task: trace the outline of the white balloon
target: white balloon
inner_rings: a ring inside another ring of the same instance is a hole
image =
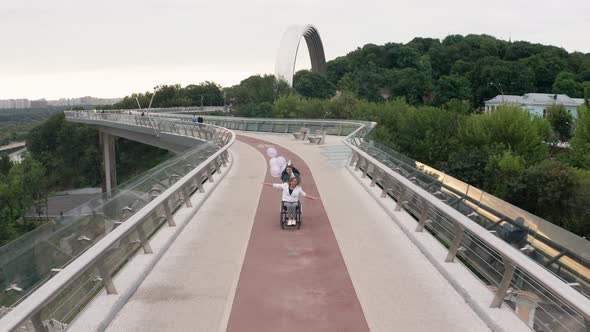
[[[287,161],[286,160],[283,156],[280,156],[276,158],[279,162],[279,164],[281,167],[286,166]]]
[[[269,164],[271,168],[280,168],[281,166],[279,160],[276,158],[272,158],[269,160]]]
[[[272,167],[270,170],[271,176],[276,178],[281,176],[281,172],[280,168],[276,167]]]
[[[270,158],[275,158],[277,156],[277,152],[276,149],[271,147],[267,149],[267,156]]]

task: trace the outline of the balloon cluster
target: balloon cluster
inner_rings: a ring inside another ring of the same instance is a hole
[[[284,157],[280,156],[277,157],[277,153],[276,149],[271,147],[267,149],[267,156],[271,159],[269,160],[270,170],[271,176],[277,178],[275,177],[280,177],[287,165],[287,161]]]

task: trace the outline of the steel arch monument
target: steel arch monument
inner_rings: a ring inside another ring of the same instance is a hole
[[[317,28],[312,25],[293,25],[286,30],[281,41],[280,46],[275,65],[275,76],[280,79],[285,80],[291,87],[293,84],[293,78],[297,54],[301,38],[304,37],[308,48],[312,67],[312,71],[324,74],[326,73],[326,61],[322,42]]]

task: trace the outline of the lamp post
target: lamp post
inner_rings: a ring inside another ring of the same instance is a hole
[[[501,93],[502,103],[504,103],[504,95],[501,84],[497,84],[492,82],[489,84],[493,86]]]

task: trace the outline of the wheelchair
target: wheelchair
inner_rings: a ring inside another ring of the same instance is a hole
[[[296,223],[295,225],[287,226],[287,208],[284,204],[284,202],[281,202],[280,213],[280,225],[283,230],[287,227],[297,227],[297,229],[300,229],[302,225],[302,205],[300,201],[299,201],[296,207],[296,211],[295,216]]]

